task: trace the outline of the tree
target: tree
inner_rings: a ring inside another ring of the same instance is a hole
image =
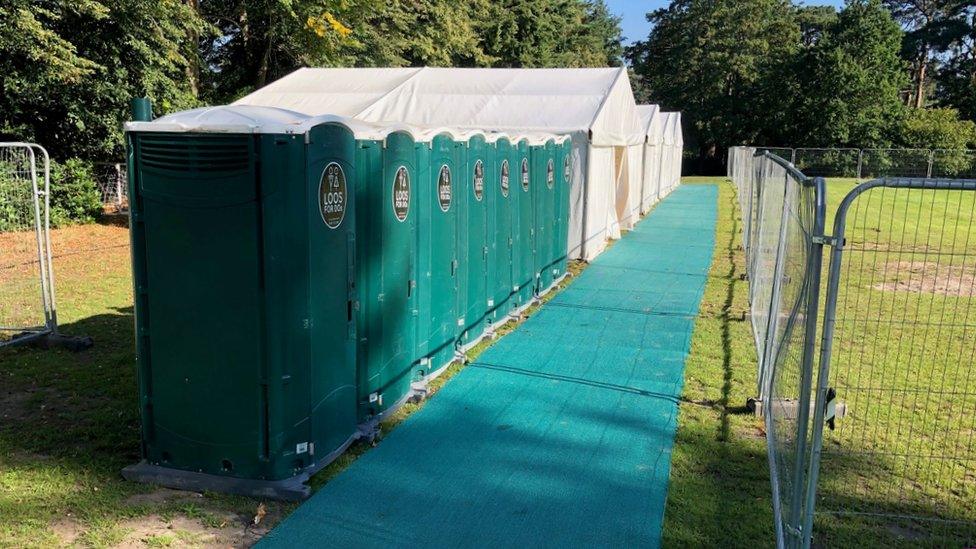
[[[953,17],[967,1],[963,0],[884,0],[884,4],[892,13],[896,20],[906,28],[903,45],[904,55],[911,62],[912,84],[912,91],[907,97],[910,104],[917,108],[925,106],[931,87],[928,76],[934,65],[933,53],[945,48],[945,23]]]
[[[683,111],[694,141],[698,144],[700,161],[717,162],[720,149],[733,143],[764,142],[766,133],[780,124],[784,111],[781,101],[790,96],[790,83],[782,78],[800,43],[800,30],[790,3],[784,0],[675,0],[668,7],[651,12],[647,16],[653,27],[648,38],[629,47],[626,54],[636,74],[664,109]]]
[[[958,109],[962,117],[976,121],[976,5],[961,5],[948,20],[941,25],[942,50],[948,57],[938,72],[937,98],[940,104]]]
[[[392,0],[368,16],[364,24],[353,31],[358,44],[352,48],[353,57],[348,60],[349,64],[359,66],[484,66],[496,60],[484,52],[480,34],[490,6],[487,0],[476,0],[460,3],[437,0],[416,0],[412,1]]]
[[[602,1],[562,0],[506,0],[492,4],[486,18],[483,32],[485,53],[495,58],[491,65],[497,67],[550,67],[555,66],[576,67],[617,65],[622,53],[619,19],[611,15]]]
[[[938,149],[964,149],[971,146],[976,146],[976,123],[968,120],[960,120],[958,111],[951,109],[912,109],[905,118],[899,136],[899,146],[911,148]]]
[[[228,101],[303,66],[485,66],[508,67],[571,66],[604,66],[618,63],[621,55],[619,20],[610,15],[602,1],[574,0],[469,0],[216,0],[204,4],[204,17],[219,27],[218,36],[202,44],[209,73],[205,74],[207,99],[216,102]]]
[[[7,0],[0,7],[0,68],[5,76],[0,93],[0,131],[11,138],[42,142],[56,158],[116,159],[122,156],[121,125],[128,116],[128,102],[131,97],[149,95],[162,110],[179,109],[195,105],[197,100],[186,78],[186,69],[194,63],[197,53],[195,45],[187,41],[188,36],[205,31],[206,26],[186,4],[172,0]]]
[[[889,145],[905,113],[899,94],[907,82],[904,64],[899,56],[902,30],[878,0],[851,0],[828,31],[816,46],[802,52],[798,60],[796,73],[801,89],[792,108],[797,125],[793,132],[793,143],[811,146],[839,146],[876,147]]]
[[[205,38],[200,45],[206,69],[201,76],[204,94],[208,101],[225,102],[274,80],[302,66],[341,66],[347,63],[354,48],[358,45],[353,34],[355,29],[363,27],[368,15],[383,6],[381,0],[213,0],[202,4],[202,17],[217,28],[216,34]]]

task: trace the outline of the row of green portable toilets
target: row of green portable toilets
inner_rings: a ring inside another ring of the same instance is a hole
[[[353,121],[327,117],[311,119],[273,109],[235,107],[191,111],[128,126],[130,203],[139,383],[143,425],[143,461],[124,470],[126,478],[173,486],[293,498],[305,497],[307,476],[339,455],[355,438],[372,435],[377,420],[415,394],[473,344],[554,285],[566,273],[571,144],[566,137],[368,127]]]

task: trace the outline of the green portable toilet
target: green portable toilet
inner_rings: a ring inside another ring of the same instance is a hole
[[[132,252],[143,462],[123,470],[125,478],[184,488],[297,498],[308,495],[307,476],[329,461],[357,436],[355,323],[348,311],[354,292],[350,277],[356,219],[354,190],[362,174],[356,161],[357,137],[348,125],[327,124],[308,129],[306,117],[278,109],[237,107],[195,110],[127,127]]]
[[[519,310],[532,302],[535,292],[535,228],[534,203],[531,191],[533,183],[529,139],[523,136],[517,143],[514,159],[518,168],[518,182],[513,191],[513,231],[514,237],[513,260],[513,277],[514,307]]]
[[[418,248],[420,283],[418,292],[420,316],[418,323],[418,346],[422,375],[428,378],[442,371],[455,357],[457,336],[460,332],[458,324],[458,269],[457,238],[458,210],[455,193],[456,165],[458,150],[463,144],[457,142],[451,135],[439,133],[431,139],[429,148],[419,147],[418,162],[421,166],[418,190],[419,217],[418,234]]]
[[[353,304],[360,329],[359,337],[358,386],[359,422],[367,421],[400,404],[409,396],[414,375],[412,367],[416,357],[417,315],[417,238],[416,183],[417,142],[407,130],[387,134],[384,141],[360,142],[358,152],[362,174],[357,189],[357,249],[356,262],[358,298]]]
[[[498,324],[506,321],[511,310],[511,298],[513,291],[513,186],[512,167],[513,149],[509,136],[496,136],[495,144],[489,150],[493,152],[492,172],[486,188],[489,201],[489,270],[493,272],[487,307],[492,324]]]
[[[458,181],[458,203],[463,205],[464,218],[459,224],[462,228],[459,233],[464,233],[462,260],[467,275],[462,310],[462,315],[465,320],[461,337],[462,346],[466,347],[477,341],[483,334],[487,317],[489,257],[488,246],[488,212],[486,190],[490,169],[487,165],[489,158],[488,151],[489,147],[483,134],[469,135],[465,152],[465,170]]]

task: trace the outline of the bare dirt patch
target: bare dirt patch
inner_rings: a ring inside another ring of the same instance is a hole
[[[125,533],[124,538],[116,547],[172,546],[177,547],[224,547],[247,548],[254,544],[270,531],[273,526],[283,518],[280,505],[266,505],[255,503],[255,507],[247,512],[235,512],[225,509],[219,509],[212,505],[200,493],[159,487],[149,492],[132,495],[125,500],[126,504],[134,508],[143,507],[154,509],[185,506],[194,509],[193,514],[186,515],[187,510],[179,511],[174,515],[154,513],[128,519],[117,525]],[[254,524],[256,515],[261,515],[258,524]]]
[[[973,292],[976,287],[976,266],[962,265],[948,265],[927,261],[893,261],[885,264],[882,271],[888,280],[874,285],[874,289],[883,291],[941,295],[954,297],[973,296]]]
[[[252,544],[243,544],[242,529],[234,528],[221,528],[206,526],[197,520],[179,516],[167,519],[159,515],[150,515],[126,520],[118,525],[126,533],[124,539],[115,547],[122,548],[143,548],[148,546],[161,547],[235,547],[248,546]]]
[[[72,546],[84,532],[84,527],[77,521],[71,518],[65,517],[51,524],[51,528],[60,541],[62,547]]]

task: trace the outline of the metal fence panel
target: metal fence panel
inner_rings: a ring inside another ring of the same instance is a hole
[[[938,178],[952,178],[971,179],[976,178],[976,150],[934,150],[932,154],[932,168],[931,177]]]
[[[748,208],[754,205],[742,197],[752,186],[760,188],[751,252],[747,259],[751,293],[750,314],[756,341],[758,360],[757,390],[766,427],[777,539],[777,546],[798,546],[808,528],[806,495],[809,466],[811,388],[816,339],[822,245],[814,237],[821,234],[825,219],[824,180],[808,178],[783,158],[768,152],[743,148],[729,153],[739,166],[731,170],[740,198],[740,204]],[[752,211],[743,209],[744,216],[752,220]]]
[[[747,147],[730,151],[730,171],[750,234],[744,235],[750,288],[750,305],[758,355],[757,387],[766,424],[777,546],[897,545],[962,547],[976,545],[976,374],[976,311],[972,306],[976,277],[976,179],[887,178],[856,185],[837,211],[833,237],[825,236],[825,181],[810,178],[780,157]],[[818,150],[796,149],[794,157],[813,169],[848,169],[856,152],[857,172],[968,176],[976,164],[976,151]],[[820,349],[817,344],[818,311],[823,245],[833,244]]]
[[[972,308],[976,276],[976,180],[886,179],[860,184],[846,196],[837,212],[834,235],[847,243],[833,248],[828,283],[821,368],[808,499],[816,504],[816,542],[829,547],[856,539],[863,544],[962,547],[976,544],[976,355],[976,309]],[[831,429],[823,430],[823,419],[829,419]]]
[[[908,177],[923,178],[928,177],[931,171],[931,151],[927,149],[863,149],[861,153],[861,167],[858,177],[862,178],[896,177]]]
[[[128,212],[128,190],[126,168],[126,163],[95,163],[95,179],[100,192],[103,206],[108,212],[119,213]]]
[[[52,332],[56,326],[49,232],[49,161],[46,151],[37,145],[22,143],[0,143],[0,248],[5,249],[4,262],[0,266],[0,346]]]
[[[861,150],[852,148],[796,148],[794,155],[794,165],[807,176],[840,177],[856,178],[860,177],[860,170]]]

